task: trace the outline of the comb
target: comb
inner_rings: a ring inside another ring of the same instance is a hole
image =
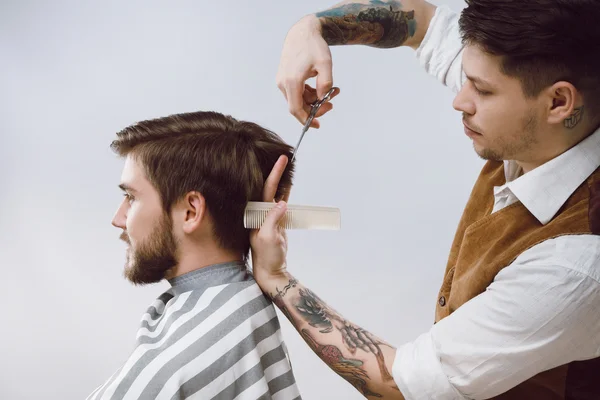
[[[336,230],[339,230],[341,226],[341,217],[340,210],[336,208],[316,206],[294,205],[288,204],[286,212],[282,220],[282,226],[286,229]],[[276,204],[267,202],[248,202],[244,215],[244,227],[248,229],[259,229],[262,225],[268,213]]]

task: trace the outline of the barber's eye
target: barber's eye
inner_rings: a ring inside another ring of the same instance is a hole
[[[481,90],[475,86],[474,87],[475,89],[478,94],[483,96],[490,95],[491,93],[487,91]]]

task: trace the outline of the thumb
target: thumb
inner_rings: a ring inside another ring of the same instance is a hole
[[[330,62],[324,62],[317,67],[316,87],[318,99],[322,99],[333,86],[332,65]]]
[[[287,205],[285,201],[279,201],[277,205],[270,210],[262,225],[261,230],[271,231],[275,231],[277,229],[278,225],[283,218],[287,209]]]

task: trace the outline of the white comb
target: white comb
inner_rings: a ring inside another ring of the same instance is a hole
[[[315,206],[293,205],[288,204],[287,209],[282,221],[282,226],[286,229],[301,229],[324,230],[339,230],[341,226],[341,217],[340,210],[336,208]],[[248,202],[244,215],[244,227],[248,229],[259,229],[262,225],[268,213],[277,203],[272,202]]]

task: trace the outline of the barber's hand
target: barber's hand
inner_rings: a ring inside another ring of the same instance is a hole
[[[333,86],[332,67],[332,59],[330,50],[328,45],[322,36],[320,23],[317,17],[310,15],[302,19],[291,28],[285,39],[277,75],[277,85],[287,100],[290,112],[303,124],[307,121],[310,110],[310,105],[318,99],[322,99]],[[317,118],[331,110],[333,106],[330,102],[326,102],[320,108],[310,126],[318,129],[320,125]],[[316,77],[316,90],[305,83],[306,79]],[[330,98],[334,98],[339,93],[339,89],[336,89]]]
[[[252,257],[253,271],[254,276],[259,285],[271,279],[284,276],[286,272],[287,238],[285,230],[279,224],[285,214],[287,207],[286,203],[289,197],[288,191],[279,202],[268,214],[265,221],[259,230],[253,230],[250,235],[250,240]],[[273,202],[282,175],[286,167],[288,160],[286,156],[281,156],[274,166],[265,183],[263,191],[263,202]]]

